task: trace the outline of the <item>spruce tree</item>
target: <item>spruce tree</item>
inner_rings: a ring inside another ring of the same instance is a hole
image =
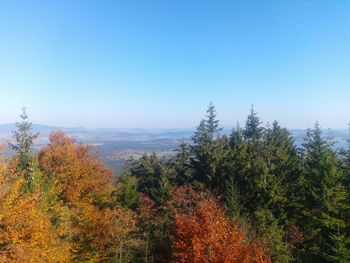
[[[174,167],[176,174],[176,185],[178,186],[182,185],[186,185],[193,181],[193,172],[190,166],[190,157],[191,159],[190,146],[186,143],[182,143],[179,148],[174,161]]]
[[[350,262],[350,241],[349,237],[344,234],[341,234],[337,233],[330,236],[332,243],[329,255],[328,254],[327,258],[330,262],[339,263],[346,263]]]
[[[117,189],[115,193],[118,202],[123,206],[131,209],[135,211],[138,207],[140,198],[139,193],[137,190],[137,181],[135,177],[131,176],[129,172],[128,171],[128,166],[123,169],[122,175],[117,178],[116,189]]]
[[[233,131],[230,138],[230,175],[226,181],[227,186],[226,191],[226,204],[229,214],[233,214],[232,210],[236,210],[240,213],[251,218],[255,227],[263,238],[264,242],[268,245],[272,258],[280,262],[287,262],[291,261],[291,252],[289,246],[285,240],[287,223],[289,223],[288,216],[293,214],[294,200],[293,190],[300,171],[300,166],[296,148],[293,139],[287,130],[280,127],[278,123],[274,122],[273,126],[265,128],[261,127],[261,121],[252,108],[250,115],[247,118],[245,129],[243,131],[239,128]]]
[[[243,133],[242,129],[237,125],[237,128],[232,130],[229,141],[230,151],[228,158],[230,164],[228,168],[227,178],[225,178],[225,190],[224,190],[226,202],[227,211],[229,215],[242,214],[248,212],[245,210],[248,201],[249,203],[253,198],[252,194],[249,190],[249,182],[247,176],[247,172],[249,167],[247,151],[247,144],[244,140]]]
[[[171,195],[175,180],[174,170],[169,163],[164,160],[157,157],[155,153],[151,154],[152,155],[145,154],[138,160],[130,162],[129,165],[130,175],[136,177],[137,181],[137,190],[147,197],[151,200],[151,205],[147,208],[149,215],[148,221],[141,223],[141,228],[143,228],[146,233],[147,250],[149,250],[154,257],[153,262],[167,262],[163,258],[167,258],[171,251],[171,229],[173,218],[173,216],[169,202],[171,199]],[[140,199],[140,203],[145,202]],[[143,210],[142,207],[139,209]]]
[[[209,140],[213,142],[214,141],[219,137],[219,133],[222,129],[223,128],[219,128],[219,120],[217,119],[217,115],[215,107],[211,102],[207,110],[206,121],[206,129]]]
[[[304,205],[302,213],[302,222],[300,222],[306,241],[304,259],[309,262],[328,262],[329,256],[334,253],[330,248],[335,245],[331,237],[338,233],[344,233],[346,228],[345,213],[348,209],[347,198],[347,193],[344,184],[344,175],[341,166],[341,160],[332,148],[330,142],[325,139],[322,135],[322,131],[318,123],[316,123],[313,130],[308,131],[306,140],[303,151],[304,162],[303,169],[304,184],[302,184]]]
[[[295,195],[298,180],[301,173],[301,163],[299,158],[297,149],[294,143],[294,140],[288,130],[281,127],[277,121],[275,121],[272,126],[273,127],[266,130],[264,142],[265,156],[268,165],[269,181],[268,193],[269,193],[267,202],[270,206],[275,216],[286,222],[287,216],[293,216],[296,205],[297,199]]]
[[[219,173],[220,169],[220,166],[225,155],[225,151],[224,149],[225,145],[224,141],[220,140],[220,134],[221,128],[219,128],[219,121],[217,120],[215,108],[211,103],[207,109],[206,119],[201,121],[192,139],[193,143],[191,146],[191,152],[192,156],[191,161],[191,166],[193,170],[195,183],[202,187],[206,187],[213,191],[216,187],[217,177],[221,177]]]
[[[263,139],[263,135],[264,129],[261,125],[260,119],[257,114],[252,107],[250,115],[249,114],[247,118],[245,128],[243,131],[244,138],[246,143],[247,161],[248,161],[247,165],[248,169],[246,169],[244,177],[245,179],[245,191],[248,195],[250,197],[247,201],[247,207],[250,212],[254,212],[258,206],[266,200],[266,192],[268,185],[268,166],[264,158]]]
[[[151,154],[152,155],[145,154],[138,160],[130,163],[129,166],[130,174],[138,179],[138,191],[148,195],[155,203],[157,206],[161,206],[170,200],[171,191],[174,184],[175,178],[174,172],[172,168],[159,158],[158,158],[155,153]]]
[[[11,148],[15,151],[17,159],[17,167],[19,171],[23,176],[29,189],[33,189],[34,179],[34,162],[33,149],[34,143],[40,133],[33,133],[32,123],[28,121],[28,116],[24,107],[23,111],[20,117],[21,121],[16,123],[17,130],[13,132],[13,138],[15,143],[11,144]]]
[[[260,118],[256,115],[258,114],[254,111],[254,107],[252,105],[250,115],[248,115],[246,122],[245,128],[243,133],[244,135],[245,140],[249,141],[250,142],[254,145],[256,145],[261,140],[263,132],[264,129],[261,127],[261,123]]]
[[[290,224],[295,224],[294,212],[297,206],[297,199],[294,193],[297,187],[297,181],[300,175],[300,164],[293,138],[287,130],[283,128],[275,121],[271,127],[269,126],[264,130],[263,137],[263,143],[261,153],[264,157],[267,167],[266,182],[266,186],[263,190],[263,199],[255,213],[258,224],[258,228],[265,241],[269,246],[271,250],[271,257],[280,262],[289,262],[292,260],[290,246],[286,240],[286,230]]]

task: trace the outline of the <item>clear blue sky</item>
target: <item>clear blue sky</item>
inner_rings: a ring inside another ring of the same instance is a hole
[[[350,0],[322,1],[208,1],[204,0],[114,1],[27,1],[2,0],[0,4],[0,123],[15,122],[23,104],[27,107],[33,122],[63,126],[108,127],[189,127],[198,125],[210,100],[216,105],[222,125],[235,125],[236,121],[243,122],[252,103],[265,123],[277,119],[288,128],[302,128],[310,126],[317,120],[325,127],[345,128],[350,120]]]

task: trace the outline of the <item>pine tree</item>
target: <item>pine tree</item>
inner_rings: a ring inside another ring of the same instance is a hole
[[[327,258],[330,262],[339,263],[345,263],[350,262],[350,239],[344,234],[340,234],[339,233],[331,235],[331,238],[332,242],[330,256],[329,254]]]
[[[186,185],[193,181],[193,172],[190,165],[190,160],[191,156],[190,147],[187,143],[182,143],[179,148],[174,161],[174,167],[176,174],[176,185],[180,186],[181,185]]]
[[[266,187],[262,189],[261,202],[255,216],[258,223],[258,228],[265,241],[269,244],[272,258],[281,262],[291,262],[291,255],[290,246],[286,241],[286,230],[290,224],[295,224],[294,214],[297,206],[298,199],[295,195],[298,179],[300,175],[300,162],[294,142],[288,131],[280,126],[276,120],[270,128],[268,125],[263,134],[263,144],[261,149],[261,153],[264,157],[265,162],[267,166],[267,172],[265,176],[266,183]]]
[[[247,146],[247,155],[246,157],[248,161],[247,165],[248,169],[244,173],[245,181],[244,190],[248,195],[251,199],[246,199],[247,207],[250,212],[254,212],[258,206],[266,200],[266,193],[268,185],[268,166],[264,158],[263,139],[263,135],[264,129],[261,125],[261,122],[256,112],[255,113],[252,107],[250,115],[248,115],[245,127],[243,131],[244,138]]]
[[[212,103],[210,104],[207,111],[206,118],[200,122],[197,130],[192,138],[193,142],[191,149],[192,156],[191,161],[191,166],[194,172],[194,181],[203,187],[208,187],[211,191],[218,187],[217,183],[218,179],[216,177],[221,178],[220,167],[224,158],[226,153],[225,149],[226,145],[224,140],[220,137],[221,128],[219,128],[219,121],[217,120],[215,108]]]
[[[28,121],[28,116],[24,107],[21,116],[20,114],[21,121],[16,123],[17,130],[13,132],[13,138],[16,142],[13,144],[11,144],[11,148],[16,152],[16,156],[18,161],[17,166],[18,171],[24,176],[26,183],[27,187],[32,190],[34,182],[34,159],[32,151],[33,151],[34,142],[37,138],[39,134],[37,133],[33,133],[32,128],[32,123]]]
[[[219,137],[219,133],[222,129],[223,128],[219,128],[219,121],[217,118],[216,110],[214,105],[211,102],[207,110],[206,121],[206,128],[208,137],[210,141],[214,141]]]
[[[245,140],[249,141],[250,142],[254,145],[256,145],[261,140],[263,132],[264,129],[261,127],[261,123],[260,118],[256,115],[258,114],[254,111],[254,107],[252,105],[250,115],[248,115],[246,122],[245,128],[243,133],[244,135]]]
[[[155,153],[150,155],[146,154],[142,156],[139,160],[133,162],[130,166],[130,174],[138,179],[138,191],[139,191],[147,195],[155,202],[156,206],[160,206],[165,205],[168,200],[170,200],[171,190],[174,184],[175,178],[174,172],[172,168],[157,157]]]
[[[246,206],[246,202],[249,202],[253,198],[248,190],[249,184],[247,176],[248,162],[247,147],[247,143],[244,141],[242,129],[237,125],[237,128],[233,130],[230,136],[229,143],[230,148],[229,161],[229,165],[227,174],[227,178],[225,178],[225,190],[224,190],[226,202],[227,213],[232,216],[243,213]]]
[[[345,177],[345,183],[349,193],[350,193],[350,122],[349,124],[348,130],[347,147],[344,149],[342,149],[341,154],[342,158],[343,156],[344,164],[344,168],[346,176]],[[350,204],[350,199],[349,202]]]
[[[303,174],[304,180],[303,186],[302,184],[304,205],[300,224],[303,230],[304,236],[306,238],[305,247],[306,250],[304,260],[311,262],[328,262],[328,258],[333,252],[329,250],[333,243],[331,236],[335,234],[344,232],[346,225],[344,216],[344,212],[348,209],[347,198],[347,193],[343,183],[343,173],[340,163],[340,159],[332,149],[330,142],[325,139],[322,135],[322,131],[318,123],[316,123],[314,129],[308,131],[306,141],[303,146],[304,168]]]
[[[232,210],[250,217],[259,233],[269,247],[272,258],[280,262],[289,262],[291,259],[291,253],[288,245],[285,239],[288,220],[288,216],[293,214],[294,200],[292,192],[295,187],[295,183],[298,177],[300,169],[299,160],[293,139],[287,130],[280,127],[278,123],[274,122],[273,126],[265,129],[261,126],[261,121],[253,109],[248,117],[244,131],[238,128],[232,132],[230,139],[230,175],[226,181],[226,204],[229,214],[233,214]]]
[[[268,167],[269,178],[268,179],[269,183],[268,190],[268,200],[266,200],[274,215],[285,223],[288,216],[293,216],[296,205],[297,199],[295,195],[297,184],[301,171],[301,164],[298,156],[298,152],[291,135],[287,129],[281,127],[277,121],[272,124],[272,128],[267,129],[264,136],[264,153]]]
[[[140,199],[141,206],[145,203],[151,203],[147,209],[146,208],[147,219],[141,218],[144,221],[141,228],[145,230],[147,247],[147,259],[150,250],[155,262],[166,262],[171,250],[171,229],[172,215],[169,203],[175,179],[173,167],[170,166],[168,162],[158,158],[154,152],[153,154],[149,155],[146,154],[139,159],[130,164],[130,175],[135,177],[138,181],[138,190],[145,197]]]
[[[123,206],[131,209],[135,211],[137,208],[139,204],[139,193],[137,190],[137,185],[136,178],[131,176],[130,175],[126,170],[129,168],[125,167],[121,176],[117,178],[116,188],[116,192],[115,194],[117,197],[117,201]]]

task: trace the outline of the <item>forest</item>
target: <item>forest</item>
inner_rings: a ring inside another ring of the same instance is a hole
[[[350,138],[346,149],[336,149],[331,134],[324,135],[318,123],[308,130],[302,147],[297,147],[290,133],[276,121],[271,125],[263,125],[257,113],[252,108],[244,126],[234,128],[229,136],[222,135],[219,121],[214,105],[210,104],[190,143],[180,144],[175,157],[159,157],[155,154],[146,154],[139,159],[129,159],[121,175],[115,175],[102,161],[99,155],[88,145],[77,142],[72,138],[60,131],[51,133],[49,143],[37,152],[32,150],[38,134],[34,134],[25,109],[21,115],[11,143],[1,145],[0,176],[0,262],[133,262],[148,263],[167,262],[196,263],[205,262],[209,263],[332,262],[350,262]],[[7,158],[4,153],[6,147],[11,147],[15,154]]]

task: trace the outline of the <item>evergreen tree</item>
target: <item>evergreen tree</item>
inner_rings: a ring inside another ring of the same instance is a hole
[[[246,143],[247,161],[247,168],[244,173],[244,183],[243,188],[244,190],[250,198],[246,199],[247,208],[250,213],[254,213],[254,212],[258,206],[266,201],[266,193],[268,185],[268,166],[264,158],[263,140],[263,136],[264,128],[261,127],[261,122],[257,114],[252,107],[250,115],[248,115],[245,127],[243,131],[244,138]]]
[[[291,257],[291,253],[290,249],[288,245],[285,241],[285,231],[284,227],[280,222],[279,218],[276,218],[270,209],[260,206],[262,207],[258,207],[254,214],[254,219],[256,220],[256,224],[255,224],[259,234],[267,247],[269,247],[270,251],[270,255],[272,259],[278,262],[291,262],[292,258]]]
[[[297,149],[294,143],[294,140],[287,129],[281,127],[276,120],[271,127],[267,129],[264,136],[265,137],[264,142],[265,145],[264,150],[266,161],[268,165],[269,180],[268,193],[268,199],[266,201],[275,217],[278,218],[286,223],[286,218],[294,215],[294,211],[297,206],[296,202],[298,200],[295,194],[297,191],[297,184],[301,171],[301,165]]]
[[[255,216],[257,220],[259,232],[270,247],[272,258],[281,262],[291,262],[291,255],[290,246],[286,240],[286,230],[289,224],[295,224],[296,220],[294,214],[298,205],[298,199],[295,193],[297,190],[297,184],[300,174],[300,162],[294,142],[288,131],[280,126],[276,120],[271,127],[267,127],[263,134],[263,145],[261,152],[264,157],[265,162],[267,166],[267,172],[265,175],[266,187],[262,188],[262,192],[261,196],[263,197]]]
[[[135,211],[138,207],[139,203],[139,193],[137,189],[137,185],[136,178],[131,176],[127,170],[129,168],[125,167],[121,176],[117,178],[116,188],[116,192],[115,193],[117,197],[117,201],[123,206],[131,209]]]
[[[262,128],[260,120],[256,113],[252,110],[247,119],[246,126],[243,131],[238,128],[233,131],[230,138],[230,174],[226,182],[226,204],[229,214],[234,214],[233,210],[251,218],[256,228],[270,249],[270,253],[273,259],[282,262],[287,262],[291,261],[291,254],[289,246],[285,240],[288,215],[293,214],[294,200],[291,189],[295,189],[295,183],[299,173],[299,161],[294,142],[287,130],[280,127],[276,121],[272,127]]]
[[[349,193],[350,193],[350,122],[349,124],[348,131],[347,146],[346,148],[341,150],[341,156],[343,157],[344,163],[345,180],[345,184],[347,188]],[[350,199],[349,202],[350,204]]]
[[[306,141],[303,147],[304,166],[303,177],[304,182],[301,186],[303,189],[303,196],[304,206],[302,211],[302,222],[299,223],[303,230],[305,239],[306,239],[304,260],[311,262],[328,262],[328,257],[334,253],[330,249],[334,242],[331,237],[338,233],[344,233],[346,225],[344,213],[348,208],[347,202],[347,193],[343,183],[343,173],[341,167],[340,159],[332,149],[330,142],[323,138],[320,126],[316,123],[314,129],[308,131]]]
[[[170,198],[172,187],[174,183],[175,179],[174,172],[172,168],[157,157],[155,153],[150,155],[144,154],[139,160],[132,162],[129,168],[130,170],[130,174],[138,179],[138,191],[148,195],[155,203],[158,206],[165,205]]]
[[[248,190],[249,186],[248,184],[247,171],[249,167],[248,161],[247,148],[247,144],[244,140],[243,133],[242,129],[237,125],[237,128],[233,130],[230,136],[229,146],[230,146],[229,162],[230,166],[228,168],[227,178],[225,180],[225,192],[226,205],[228,214],[232,216],[243,213],[246,206],[246,202],[248,202],[253,198]]]
[[[28,121],[28,116],[24,107],[23,111],[20,117],[21,121],[16,123],[17,130],[13,132],[13,138],[16,142],[13,144],[11,144],[11,148],[16,152],[17,162],[18,160],[17,167],[18,171],[24,176],[28,189],[32,190],[34,182],[34,178],[35,160],[32,152],[33,152],[34,141],[36,140],[39,134],[37,133],[33,133],[32,127],[32,123]]]
[[[176,157],[174,161],[174,167],[176,175],[176,184],[177,186],[190,184],[189,183],[193,181],[192,175],[193,177],[193,172],[190,165],[191,154],[189,145],[185,143],[182,143],[176,155]]]
[[[220,167],[225,156],[225,149],[224,151],[225,144],[223,140],[221,140],[220,135],[221,128],[219,128],[219,122],[216,117],[215,107],[211,103],[207,109],[206,119],[202,120],[195,133],[192,138],[193,142],[191,146],[191,154],[192,152],[191,164],[194,174],[194,180],[200,185],[213,189],[217,187],[216,183],[218,179],[214,177],[222,177],[219,173]]]
[[[337,233],[332,235],[331,236],[332,243],[330,253],[327,258],[330,262],[339,263],[345,263],[350,262],[350,239],[345,234],[341,234]]]
[[[256,111],[255,113],[254,109],[252,105],[250,115],[248,115],[246,122],[245,128],[243,133],[244,135],[245,140],[246,140],[252,143],[252,145],[254,145],[258,144],[262,137],[263,131],[264,130],[261,126],[261,122],[259,117],[258,117]]]
[[[138,191],[142,193],[144,197],[140,200],[141,204],[140,212],[141,217],[143,213],[147,214],[146,218],[142,218],[141,219],[146,221],[141,223],[141,228],[145,231],[147,247],[146,258],[148,258],[150,251],[153,258],[153,262],[166,262],[171,252],[171,236],[172,212],[169,206],[169,202],[171,198],[172,189],[174,184],[175,178],[173,167],[167,162],[158,158],[154,152],[153,154],[149,155],[146,154],[136,161],[131,162],[129,169],[130,169],[130,175],[136,178]],[[142,207],[145,203],[149,205],[145,210]]]
[[[212,142],[219,137],[219,133],[222,129],[223,128],[219,128],[219,121],[217,118],[216,110],[214,105],[211,102],[207,110],[206,119],[206,127],[207,135],[210,141],[212,141]]]

